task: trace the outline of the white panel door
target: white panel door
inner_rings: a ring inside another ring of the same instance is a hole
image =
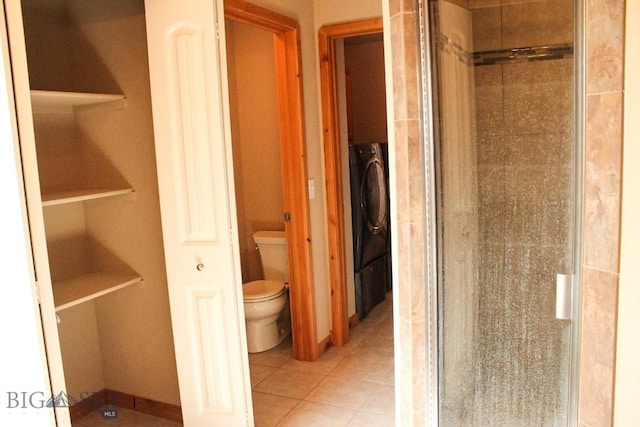
[[[244,426],[252,424],[251,403],[241,287],[234,258],[231,208],[234,204],[229,195],[225,137],[227,130],[225,87],[224,34],[217,35],[217,22],[224,19],[222,0],[146,0],[146,13],[153,113],[162,220],[171,312],[182,408],[185,426]]]
[[[29,169],[29,163],[22,164],[20,142],[25,145],[27,140],[19,141],[19,130],[14,102],[21,102],[20,91],[28,82],[27,74],[12,76],[12,65],[18,67],[17,63],[25,64],[26,52],[16,47],[21,40],[13,33],[11,56],[4,8],[0,8],[0,141],[0,199],[2,203],[2,220],[0,224],[0,265],[4,286],[4,294],[0,301],[0,324],[4,325],[2,335],[3,349],[0,366],[0,395],[2,399],[0,406],[0,425],[22,427],[51,426],[55,424],[53,409],[40,407],[40,402],[52,395],[40,313],[37,297],[29,222],[26,206],[25,184],[23,170]],[[14,3],[7,8],[7,19],[15,19]]]

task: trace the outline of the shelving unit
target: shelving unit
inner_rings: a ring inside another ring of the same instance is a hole
[[[96,260],[100,259],[89,246],[70,243],[59,244],[53,239],[50,250],[50,259],[59,264],[64,271],[65,280],[51,280],[56,313],[74,306],[143,281],[142,277],[124,265],[116,267],[112,259],[110,265],[96,266]],[[40,117],[51,115],[56,118],[66,115],[76,120],[76,113],[89,111],[96,112],[124,108],[125,95],[32,90],[31,95],[32,111]],[[73,183],[73,189],[57,189],[44,192],[41,196],[42,207],[48,207],[132,194],[134,190],[129,186],[118,187],[109,182],[88,184],[81,179]],[[49,140],[46,131],[43,135],[44,141],[39,141],[45,146],[49,146],[51,151],[55,152],[59,144],[65,145],[74,144],[66,138],[61,140]],[[82,167],[82,156],[76,160],[76,169]],[[66,173],[58,167],[53,166],[56,173]],[[104,171],[93,171],[100,178]],[[67,265],[69,258],[76,261]]]
[[[8,2],[5,11],[8,28],[14,93],[31,244],[51,390],[65,393],[79,404],[54,408],[57,423],[68,426],[97,407],[100,392],[84,401],[88,391],[109,390],[134,396],[145,402],[179,404],[164,259],[157,176],[143,4],[120,0],[105,2],[38,2],[20,0]],[[155,334],[140,342],[140,331],[156,330]]]
[[[32,111],[36,114],[67,114],[71,115],[77,112],[115,109],[124,107],[125,95],[108,94],[31,90]],[[68,203],[73,203],[128,194],[133,192],[132,187],[124,187],[120,188],[108,185],[102,186],[90,186],[86,187],[80,182],[77,188],[46,192],[42,193],[42,206],[45,207]]]
[[[141,276],[121,274],[97,272],[84,274],[80,276],[53,283],[53,288],[56,311],[57,312],[76,305],[138,283],[143,280]]]
[[[72,190],[46,194],[42,194],[42,207],[59,205],[62,204],[79,202],[128,194],[134,193],[132,188],[124,188],[122,189],[90,189]]]
[[[100,105],[100,108],[124,108],[125,95],[111,94],[83,93],[54,91],[32,90],[31,95],[32,108],[34,113],[71,113],[77,108],[96,108]]]

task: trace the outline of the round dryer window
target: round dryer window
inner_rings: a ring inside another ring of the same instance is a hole
[[[387,223],[387,205],[386,201],[387,197],[385,178],[383,166],[378,158],[371,158],[366,165],[365,172],[361,184],[361,207],[363,215],[369,231],[373,234],[377,234],[386,229]]]

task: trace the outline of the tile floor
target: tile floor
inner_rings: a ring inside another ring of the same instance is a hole
[[[257,427],[284,426],[394,426],[394,382],[392,302],[390,297],[373,309],[370,314],[351,331],[350,342],[344,347],[332,347],[315,362],[303,362],[292,359],[291,341],[286,341],[272,351],[249,355],[251,374],[254,414]]]
[[[350,342],[342,347],[331,347],[315,362],[302,362],[293,359],[290,338],[271,351],[249,355],[255,423],[256,427],[287,426],[318,426],[327,427],[350,426],[394,426],[394,376],[392,302],[390,297],[374,308],[367,317],[351,330]],[[178,427],[181,423],[120,408],[116,420],[103,420],[97,411],[74,423],[74,427],[85,427],[101,425],[123,427],[131,426]]]

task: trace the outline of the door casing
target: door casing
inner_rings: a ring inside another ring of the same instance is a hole
[[[320,353],[317,337],[317,329],[311,251],[311,232],[307,183],[306,148],[304,134],[304,120],[299,25],[295,20],[241,0],[226,0],[224,6],[225,18],[261,29],[273,33],[274,39],[279,115],[283,184],[284,210],[290,214],[291,220],[285,223],[289,263],[290,283],[289,287],[292,322],[293,348],[294,359],[309,361],[317,360]]]
[[[335,40],[340,38],[382,33],[383,29],[382,17],[339,24],[323,26],[319,31],[320,71],[325,161],[326,193],[329,258],[329,274],[331,286],[331,314],[332,326],[331,337],[333,345],[342,346],[349,341],[349,321],[347,307],[346,272],[346,255],[344,249],[345,234],[344,227],[342,171],[341,144],[346,142],[340,140],[337,90]]]

